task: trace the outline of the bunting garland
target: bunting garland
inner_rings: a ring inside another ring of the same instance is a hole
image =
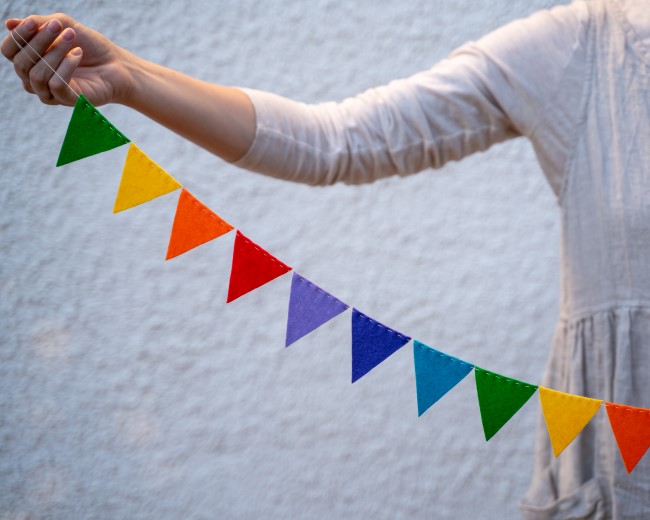
[[[554,453],[556,457],[565,449],[590,421],[599,409],[603,401],[564,393],[546,388],[540,386],[540,399],[543,412]]]
[[[541,406],[553,450],[556,457],[576,438],[601,407],[604,401],[565,393],[516,380],[478,367],[432,348],[417,340],[413,341],[413,353],[418,413],[419,417],[450,391],[473,370],[481,419],[486,440],[490,440],[523,406],[539,388]],[[152,160],[105,118],[84,96],[80,95],[75,105],[62,145],[56,166],[61,166],[130,143],[114,207],[115,214],[177,190],[181,190],[171,231],[166,259],[174,258],[209,241],[229,233],[234,228],[183,188],[181,184]],[[288,310],[285,346],[289,346],[347,310],[349,306],[294,271],[292,279]],[[413,339],[382,324],[357,310],[352,308],[351,319],[352,382],[357,381]],[[227,300],[228,304],[293,269],[236,230]],[[608,402],[605,406],[620,453],[628,473],[633,470],[650,447],[650,409],[636,408]]]
[[[606,408],[610,423],[619,448],[620,453],[624,462],[627,472],[631,473],[634,468],[644,455],[650,446],[650,410],[646,409],[619,405],[607,402]]]
[[[134,207],[181,188],[180,184],[138,148],[135,144],[131,143],[127,155],[113,211],[115,213]]]
[[[438,351],[416,340],[413,347],[418,411],[418,416],[420,416],[468,375],[475,366],[464,361]]]
[[[486,441],[490,440],[519,410],[532,396],[539,387],[497,374],[475,366],[475,379],[481,418],[484,430]]]
[[[131,141],[125,136],[102,115],[82,94],[78,96],[56,165],[57,167],[97,154],[119,147]]]
[[[292,281],[288,312],[285,347],[287,347],[346,310],[350,307],[294,271]]]
[[[167,261],[207,242],[217,238],[233,230],[234,228],[206,206],[199,201],[186,190],[182,189],[179,199],[170,237],[166,258]]]
[[[237,230],[234,247],[231,273],[227,301],[229,303],[249,292],[267,283],[291,270],[292,269],[268,253]]]
[[[352,379],[353,383],[366,374],[410,341],[410,338],[374,320],[353,308],[352,317]]]

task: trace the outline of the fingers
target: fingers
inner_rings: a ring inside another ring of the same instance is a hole
[[[13,61],[14,67],[26,91],[36,94],[44,104],[74,104],[77,95],[66,83],[71,81],[71,77],[81,61],[82,53],[80,47],[71,52],[76,37],[74,29],[68,28],[64,30],[64,26],[57,18],[32,16],[24,20],[14,19],[7,20],[5,24],[12,32],[3,42],[1,48],[3,55]],[[63,20],[66,25],[70,25],[65,16]],[[39,21],[45,21],[39,27]]]
[[[52,75],[47,83],[54,102],[70,106],[74,105],[77,99],[77,95],[73,89],[69,86],[72,81],[72,76],[82,60],[83,53],[81,47],[76,47],[64,56],[56,70],[57,74]]]
[[[63,29],[62,24],[56,19],[50,21],[37,32],[25,45],[19,52],[15,54],[12,61],[16,72],[23,81],[28,81],[30,71],[51,45]],[[20,27],[13,32],[19,33]],[[22,43],[18,37],[17,40]]]
[[[5,21],[6,28],[10,31],[18,30],[14,35],[7,35],[0,46],[0,52],[10,60],[25,46],[25,40],[30,41],[33,36],[50,21],[54,19],[58,20],[64,27],[75,27],[75,20],[63,13],[56,13],[49,15],[31,15],[24,19],[12,18]],[[19,43],[15,44],[14,38]]]
[[[5,25],[7,29],[7,30],[11,31],[17,27],[21,22],[23,20],[19,19],[9,19],[5,21]]]
[[[38,24],[32,17],[24,20],[17,25],[7,23],[7,25],[15,25],[15,29],[10,32],[3,40],[0,50],[5,57],[11,61],[20,54],[25,41],[31,40],[38,30]],[[34,93],[28,81],[25,73],[24,75],[18,74],[23,84],[24,89],[28,92]],[[25,53],[24,58],[29,58]]]
[[[12,34],[6,36],[3,41],[0,50],[7,59],[12,60],[21,51],[25,41],[30,41],[37,31],[38,25],[34,18],[29,18],[16,25],[12,30]]]
[[[28,75],[28,82],[34,93],[44,102],[48,101],[52,98],[53,94],[50,89],[49,83],[52,77],[56,78],[54,71],[58,68],[66,56],[72,48],[75,37],[75,33],[73,29],[67,28],[60,35],[52,44],[49,50],[30,69]]]

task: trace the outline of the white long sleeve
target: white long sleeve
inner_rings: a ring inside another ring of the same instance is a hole
[[[283,179],[315,185],[343,182],[351,184],[367,183],[389,175],[406,175],[429,168],[437,168],[451,160],[457,160],[502,141],[522,135],[532,139],[553,188],[557,191],[561,183],[562,158],[568,154],[562,149],[572,128],[568,121],[579,93],[584,57],[579,53],[586,11],[582,1],[540,12],[505,26],[477,41],[468,43],[428,70],[368,91],[339,103],[305,104],[256,90],[244,89],[253,102],[257,118],[255,139],[247,154],[236,165]],[[554,126],[556,119],[564,122],[563,126],[537,139],[538,126]]]

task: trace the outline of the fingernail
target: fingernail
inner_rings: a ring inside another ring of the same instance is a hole
[[[82,54],[82,50],[79,46],[71,51],[71,54],[74,56],[79,56]]]
[[[74,38],[74,31],[71,29],[66,29],[62,34],[63,41],[64,40],[69,42],[72,41]]]
[[[48,25],[48,31],[53,34],[56,34],[60,32],[62,28],[62,25],[57,21],[59,20],[52,20]]]
[[[25,27],[28,31],[32,31],[36,29],[36,23],[34,19],[28,19],[25,23],[24,25]]]

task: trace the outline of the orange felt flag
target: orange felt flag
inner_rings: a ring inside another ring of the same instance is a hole
[[[169,260],[205,243],[221,236],[233,230],[233,226],[222,219],[215,213],[184,189],[180,195],[172,228],[166,259]]]
[[[606,402],[606,408],[611,426],[627,471],[631,473],[634,468],[646,452],[650,446],[650,409],[637,408]]]

